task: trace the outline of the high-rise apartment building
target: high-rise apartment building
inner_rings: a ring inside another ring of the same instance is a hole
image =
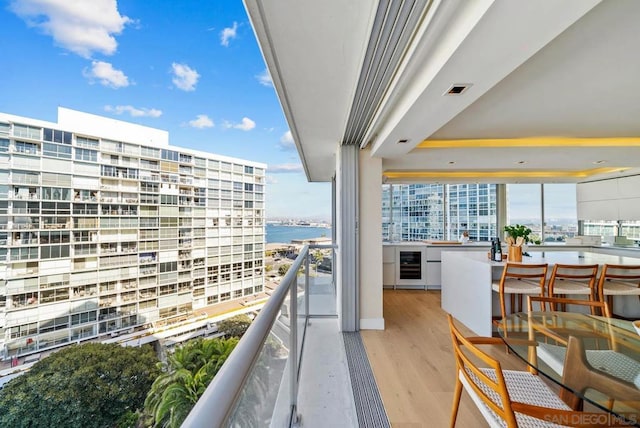
[[[58,123],[48,122],[0,113],[0,359],[42,350],[62,344],[127,330],[159,320],[185,316],[202,307],[263,292],[264,281],[264,185],[266,165],[172,146],[165,131],[66,109],[58,108]]]
[[[384,240],[393,240],[390,233],[391,223],[395,225],[398,240],[410,241],[429,240],[456,240],[463,231],[468,231],[470,239],[477,241],[487,241],[496,236],[497,221],[496,210],[496,184],[397,184],[395,185],[383,185],[382,205],[383,235]]]

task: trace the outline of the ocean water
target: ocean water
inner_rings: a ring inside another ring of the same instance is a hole
[[[295,239],[308,239],[324,237],[331,237],[331,229],[318,227],[308,227],[286,226],[267,224],[266,227],[266,243],[289,243]]]

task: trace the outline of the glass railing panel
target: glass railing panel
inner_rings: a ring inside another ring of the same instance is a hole
[[[288,364],[290,336],[288,306],[288,298],[281,311],[281,315],[275,320],[267,339],[263,345],[255,365],[249,374],[236,405],[227,421],[227,426],[236,428],[266,426],[288,426],[291,413],[291,386],[289,364]]]
[[[308,310],[308,306],[306,290],[308,289],[307,284],[308,277],[305,273],[309,264],[307,263],[308,255],[304,260],[301,267],[298,272],[297,279],[296,295],[297,297],[297,315],[296,319],[297,329],[296,340],[297,348],[297,364],[299,369],[302,356],[302,349],[304,341]]]
[[[305,279],[299,280],[298,272],[303,272],[307,254],[307,247],[305,247],[275,290],[252,324],[184,422],[182,427],[219,426],[235,427],[256,426],[289,426],[293,410],[295,410],[298,384],[298,367],[302,346],[306,316],[298,314],[299,306],[304,306]]]
[[[334,265],[334,255],[335,249],[325,246],[317,248],[311,247],[309,251],[310,262],[309,285],[309,314],[311,317],[316,316],[337,316],[336,301],[336,296],[333,267]]]

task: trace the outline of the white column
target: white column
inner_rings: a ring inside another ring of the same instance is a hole
[[[373,329],[378,330],[384,329],[383,306],[383,289],[382,276],[383,272],[382,239],[382,159],[371,157],[371,149],[366,149],[359,152],[359,187],[358,191],[360,216],[359,223],[359,307],[360,317],[359,322],[361,330]]]

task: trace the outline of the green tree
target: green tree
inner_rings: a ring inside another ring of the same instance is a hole
[[[316,264],[322,261],[324,257],[324,255],[322,251],[320,250],[316,250],[313,254],[313,260],[314,260]]]
[[[162,372],[153,384],[145,401],[144,422],[145,426],[164,427],[179,427],[235,347],[239,339],[234,338],[227,339],[198,339],[190,341],[176,349],[174,353],[168,356],[167,362],[158,364]]]
[[[290,265],[286,264],[282,264],[284,265],[280,265],[278,269],[278,273],[280,276],[284,276],[288,271],[290,267]]]
[[[39,361],[26,373],[9,382],[0,392],[0,427],[49,427],[56,426],[115,427],[129,419],[136,410],[142,408],[148,391],[160,372],[157,366],[158,360],[152,347],[125,347],[115,344],[90,343],[67,347]]]
[[[229,337],[234,337],[241,338],[249,327],[252,321],[248,315],[244,314],[240,314],[223,320],[217,323],[219,331],[223,333]]]

